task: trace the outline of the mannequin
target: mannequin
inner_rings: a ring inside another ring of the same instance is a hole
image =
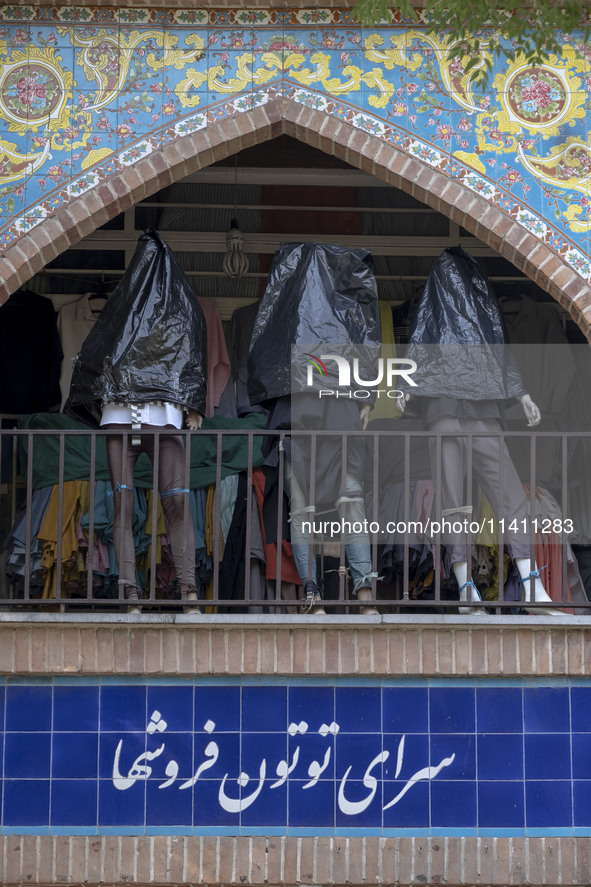
[[[426,429],[454,436],[441,436],[441,517],[453,520],[471,514],[471,507],[463,501],[469,433],[471,435],[473,466],[479,485],[489,501],[494,513],[521,528],[527,525],[527,499],[506,445],[493,436],[501,432],[502,402],[515,398],[521,402],[529,428],[540,424],[540,410],[524,390],[520,374],[511,353],[504,350],[504,334],[500,312],[486,277],[472,258],[459,248],[446,250],[437,262],[429,277],[410,332],[407,356],[418,363],[416,394],[421,403]],[[544,587],[537,564],[531,560],[529,540],[524,530],[521,538],[514,534],[505,541],[523,582],[525,609],[537,614],[562,615],[560,610],[531,607],[527,604],[552,602]],[[457,536],[444,539],[459,588],[461,603],[478,604],[481,600],[478,590],[468,575],[466,540]],[[484,616],[483,608],[459,606],[459,613]],[[500,498],[499,477],[502,462],[503,502]],[[434,462],[436,443],[431,439],[430,448]]]
[[[114,541],[121,590],[132,614],[138,614],[141,589],[137,586],[132,521],[134,494],[133,478],[135,465],[141,453],[146,453],[153,463],[158,440],[159,471],[157,480],[181,596],[187,613],[200,613],[196,603],[194,530],[187,499],[189,492],[185,487],[185,451],[183,437],[177,433],[183,426],[183,413],[189,430],[199,429],[205,412],[207,367],[206,326],[201,306],[173,253],[155,231],[150,229],[141,235],[132,261],[84,343],[75,362],[70,394],[64,410],[69,414],[108,430],[107,451],[114,501]]]
[[[319,438],[313,498],[310,489],[310,440],[305,436],[285,437],[285,476],[290,505],[291,542],[295,561],[306,592],[306,613],[324,614],[316,569],[316,557],[309,557],[311,537],[303,525],[335,507],[341,520],[351,524],[366,519],[363,495],[363,445],[359,442],[367,425],[369,405],[359,400],[322,399],[319,395],[317,378],[309,383],[309,354],[342,348],[348,357],[363,348],[380,345],[379,310],[376,285],[367,252],[329,244],[284,244],[275,254],[265,294],[260,302],[252,333],[248,363],[248,390],[251,404],[264,404],[270,408],[267,427],[309,431],[360,431],[360,438],[352,438],[347,448],[347,464],[343,467],[341,455],[342,440],[334,434]],[[345,551],[353,585],[352,595],[362,604],[358,612],[364,615],[376,615],[371,584],[377,575],[372,569],[368,533],[344,534]],[[277,464],[276,451],[271,449],[267,464]],[[324,377],[321,387],[326,388],[329,384]]]

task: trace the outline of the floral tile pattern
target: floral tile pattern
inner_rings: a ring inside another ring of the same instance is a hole
[[[563,52],[539,66],[527,65],[522,57],[498,61],[485,89],[472,86],[465,71],[469,58],[449,60],[445,35],[434,36],[394,14],[390,23],[370,30],[356,26],[349,10],[166,9],[18,6],[0,7],[0,245],[5,247],[75,197],[174,140],[218,120],[245,112],[281,94],[368,132],[449,176],[500,208],[542,240],[587,280],[591,280],[591,267],[587,247],[591,221],[591,140],[588,121],[591,104],[591,48],[576,33],[563,35]],[[474,52],[486,53],[486,41],[474,48]]]

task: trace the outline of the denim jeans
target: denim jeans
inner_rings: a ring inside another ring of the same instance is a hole
[[[285,476],[286,490],[290,503],[291,540],[295,563],[303,583],[311,579],[316,580],[316,559],[313,552],[311,559],[309,544],[315,535],[302,527],[304,523],[320,522],[323,518],[314,514],[313,506],[306,504],[304,495],[288,459],[285,459]],[[371,588],[373,578],[378,578],[377,573],[372,571],[370,542],[368,533],[344,532],[344,539],[346,557],[353,583],[353,596],[360,588],[367,587]],[[337,509],[340,520],[351,524],[364,522],[366,517],[362,486],[359,480],[347,472],[345,496],[350,496],[352,501],[343,501],[338,504]]]

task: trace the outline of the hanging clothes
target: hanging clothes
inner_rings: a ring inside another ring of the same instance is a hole
[[[96,299],[91,293],[87,293],[79,299],[65,305],[59,310],[57,320],[57,327],[60,338],[63,355],[60,377],[61,405],[62,411],[69,394],[70,386],[73,370],[73,362],[77,356],[86,338],[92,329],[100,313],[101,308],[106,304],[106,299]]]
[[[207,332],[207,391],[205,413],[205,417],[212,417],[220,402],[221,397],[231,375],[231,366],[227,348],[219,309],[215,300],[198,296],[198,300],[204,313]]]
[[[75,565],[78,546],[76,535],[76,529],[82,481],[67,481],[63,486],[62,524],[61,535],[61,563],[57,563],[58,553],[57,549],[59,526],[58,508],[59,504],[59,487],[54,486],[45,516],[38,532],[38,538],[44,543],[41,565],[46,577],[43,598],[55,598],[57,593],[57,570],[61,570],[61,582],[62,594],[69,580],[70,573]]]
[[[51,300],[27,290],[14,293],[5,304],[0,307],[0,413],[19,414],[47,411],[59,405],[61,400],[59,381],[61,363],[63,355],[58,332],[56,316]]]

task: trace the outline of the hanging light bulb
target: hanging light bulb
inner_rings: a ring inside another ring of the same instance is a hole
[[[243,277],[248,271],[249,265],[248,260],[243,251],[244,239],[236,219],[232,219],[230,229],[226,236],[227,252],[222,264],[223,270],[225,274],[231,277],[238,278]]]

